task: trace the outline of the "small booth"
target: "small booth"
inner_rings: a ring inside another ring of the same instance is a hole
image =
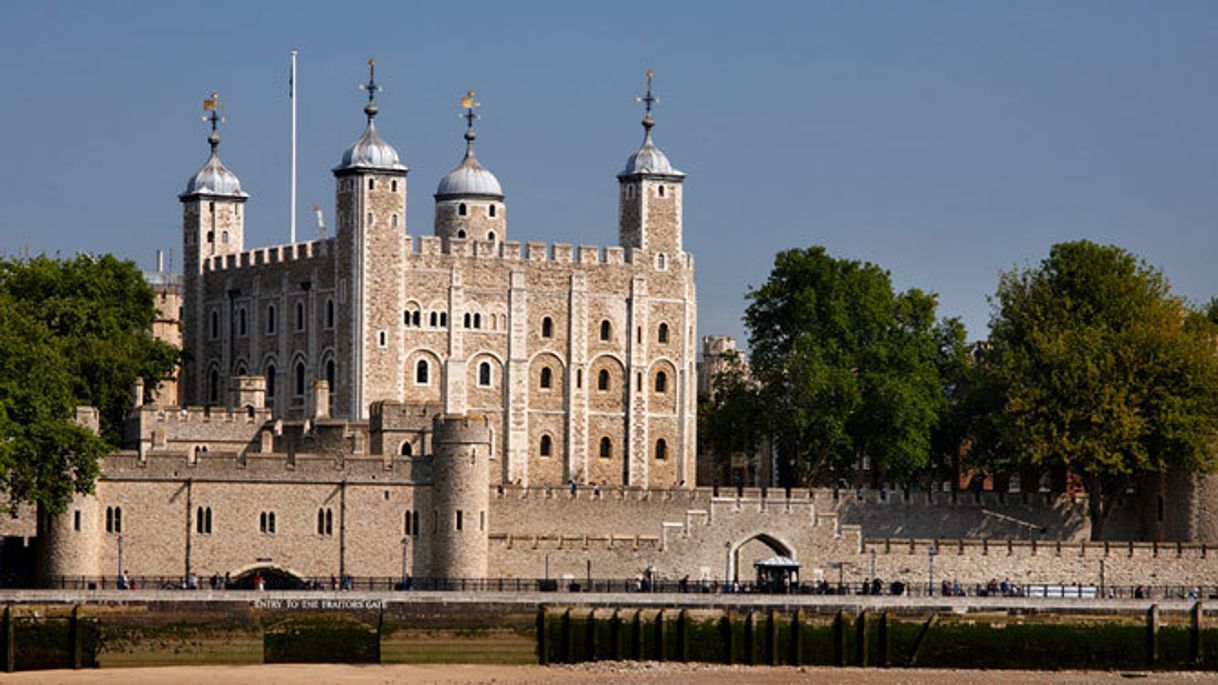
[[[798,592],[799,575],[800,563],[788,557],[782,556],[777,556],[754,562],[757,578],[756,584],[758,591],[770,593],[789,593],[793,591]]]

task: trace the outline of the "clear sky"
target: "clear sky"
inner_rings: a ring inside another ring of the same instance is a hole
[[[616,237],[616,173],[642,136],[635,96],[648,66],[657,72],[657,142],[686,173],[685,244],[697,259],[701,333],[744,335],[741,319],[746,287],[763,282],[777,250],[823,243],[832,254],[874,262],[891,271],[896,285],[939,292],[942,313],[962,317],[974,339],[987,335],[988,303],[1001,270],[1036,262],[1054,242],[1082,238],[1121,245],[1165,270],[1179,293],[1202,302],[1218,292],[1218,1],[956,2],[632,3],[414,2],[0,2],[0,247],[11,255],[25,245],[35,252],[111,251],[151,267],[156,247],[180,251],[178,191],[207,155],[200,102],[214,88],[226,106],[221,155],[252,196],[247,212],[247,248],[288,241],[289,142],[288,54],[299,49],[299,220],[302,236],[312,235],[311,203],[333,215],[332,167],[364,126],[358,84],[375,56],[381,83],[379,129],[410,165],[409,233],[430,234],[434,185],[460,159],[462,123],[456,114],[459,95],[471,87],[482,104],[477,153],[505,186],[512,239],[612,245]]]

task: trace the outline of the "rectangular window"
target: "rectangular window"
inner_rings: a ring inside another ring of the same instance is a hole
[[[463,510],[456,510],[456,530],[461,531],[463,528]]]
[[[74,530],[78,532],[81,530],[81,512],[78,510],[74,510]]]

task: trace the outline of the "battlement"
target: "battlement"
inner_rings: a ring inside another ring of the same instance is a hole
[[[660,537],[651,535],[616,535],[594,534],[572,535],[518,535],[507,533],[495,533],[488,536],[490,543],[506,549],[550,551],[567,550],[618,550],[625,549],[657,552],[662,550],[662,543]]]
[[[256,453],[221,450],[198,452],[167,450],[146,453],[142,459],[136,450],[122,450],[106,455],[102,465],[102,480],[181,481],[189,479],[196,481],[241,482],[328,483],[345,482],[350,484],[430,486],[429,460],[395,457],[386,461],[379,456],[352,457],[348,455],[342,458],[322,453],[296,453],[282,452]]]
[[[932,538],[886,539],[866,538],[862,544],[862,552],[886,555],[914,555],[925,557],[933,550],[936,556],[964,556],[1055,557],[1149,559],[1171,559],[1194,560],[1207,559],[1215,550],[1203,543],[1112,541],[1076,541],[1021,539],[996,539]]]
[[[489,444],[491,437],[490,419],[485,415],[472,413],[461,415],[436,415],[433,420],[433,445],[448,444]]]
[[[137,409],[138,417],[143,425],[166,424],[201,424],[224,423],[263,424],[271,419],[271,410],[267,408],[232,408],[216,406],[160,407],[146,405]]]
[[[601,246],[575,245],[567,243],[522,242],[513,240],[493,241],[483,241],[435,236],[410,236],[405,236],[407,256],[450,256],[468,258],[515,262],[598,265],[620,265],[646,262],[640,249],[615,246]],[[683,252],[679,258],[684,260],[686,268],[693,269],[692,255]]]
[[[330,254],[333,249],[333,238],[257,248],[236,254],[211,256],[204,261],[205,272],[213,272],[301,261],[324,257]]]

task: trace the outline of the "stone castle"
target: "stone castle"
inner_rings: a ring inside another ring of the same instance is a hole
[[[466,100],[465,156],[437,185],[433,236],[410,236],[406,227],[407,166],[377,130],[376,81],[369,76],[366,127],[335,168],[337,224],[334,238],[246,250],[243,207],[250,197],[220,160],[213,100],[211,155],[182,192],[184,272],[154,280],[163,314],[157,333],[173,340],[178,305],[185,360],[176,385],[134,389],[124,449],[107,456],[94,494],[77,496],[63,515],[39,514],[36,531],[39,574],[45,583],[110,576],[271,575],[297,580],[333,576],[446,578],[632,578],[644,573],[698,580],[751,579],[753,561],[778,555],[800,562],[804,580],[870,577],[925,583],[928,552],[942,577],[978,582],[1005,575],[1021,582],[1115,582],[1218,582],[1218,559],[1197,535],[1176,542],[1087,543],[1086,503],[1077,496],[1055,494],[696,487],[696,302],[692,256],[682,247],[684,176],[653,142],[649,73],[643,141],[619,174],[619,245],[605,248],[509,240],[505,194],[497,178],[474,157],[473,97]],[[97,412],[82,407],[76,420],[96,428]]]

